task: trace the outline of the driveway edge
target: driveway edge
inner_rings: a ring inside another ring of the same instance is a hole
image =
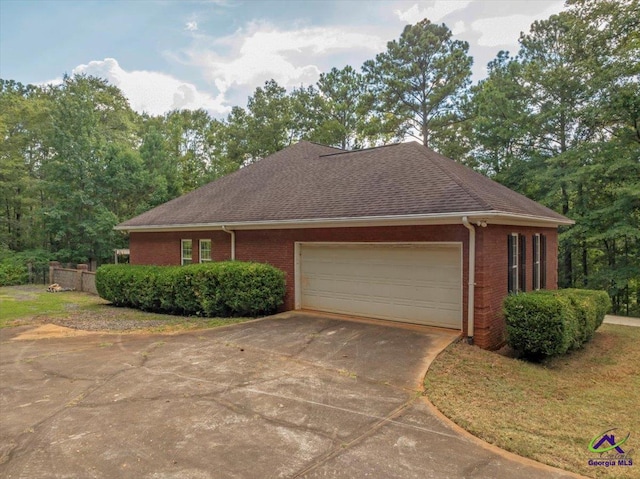
[[[513,461],[548,472],[553,472],[577,479],[590,479],[589,477],[580,475],[576,473],[542,463],[538,461],[516,454],[489,443],[474,435],[454,422],[446,416],[429,400],[424,384],[424,380],[432,363],[453,341],[440,349],[436,354],[429,358],[423,377],[423,393],[421,398],[431,413],[441,422],[468,441],[500,456],[506,459]]]

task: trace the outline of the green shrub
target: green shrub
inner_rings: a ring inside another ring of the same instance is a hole
[[[274,312],[283,303],[285,291],[284,273],[275,267],[264,264],[233,261],[182,266],[152,266],[106,265],[99,267],[96,276],[96,288],[100,296],[118,306],[127,306],[149,311],[187,315],[199,315],[211,317],[252,316]]]
[[[521,352],[525,357],[536,360],[563,354],[570,350],[578,348],[591,339],[612,305],[606,292],[586,290],[568,289],[555,291],[539,291],[507,296],[503,304],[507,333],[507,343],[514,349]]]
[[[30,264],[34,275],[41,278],[46,275],[42,272],[48,272],[49,254],[43,250],[32,250],[20,252],[16,252],[2,247],[0,247],[0,286],[4,286],[25,284],[29,282],[29,273],[28,264]],[[36,275],[35,273],[41,273]]]
[[[0,286],[7,286],[24,284],[28,282],[28,271],[26,266],[24,265],[9,263],[0,263]]]

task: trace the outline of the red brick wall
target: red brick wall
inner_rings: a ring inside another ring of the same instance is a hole
[[[215,262],[230,259],[230,234],[220,231],[200,231],[196,232],[141,233],[130,233],[130,264],[181,265],[181,239],[192,239],[193,251],[192,261],[195,263],[199,262],[199,239],[212,239],[212,258]]]
[[[517,233],[526,237],[526,291],[531,291],[533,287],[533,241],[532,236],[537,233],[546,235],[547,240],[547,252],[546,289],[557,289],[557,230],[553,228],[542,228],[490,225],[485,228],[476,228],[476,271],[474,337],[474,342],[482,347],[491,349],[500,347],[505,341],[505,330],[502,312],[502,301],[507,294],[508,286],[508,271],[507,236],[512,233]]]
[[[469,231],[462,225],[443,225],[438,226],[417,226],[268,230],[236,231],[236,259],[269,263],[285,271],[287,280],[287,290],[283,310],[294,310],[294,242],[389,242],[429,241],[463,242],[463,330],[467,330],[468,254]],[[547,235],[547,288],[555,288],[557,281],[557,234],[555,229],[528,228],[491,225],[485,228],[476,228],[476,280],[475,303],[475,343],[484,348],[496,348],[504,344],[504,323],[501,311],[501,303],[507,292],[507,235],[513,232],[527,235],[527,289],[531,290],[532,234],[543,233]],[[198,262],[198,239],[211,238],[213,259],[217,261],[230,259],[230,235],[220,231],[203,232],[130,233],[131,264],[180,264],[180,239],[192,239],[194,248],[193,261]]]

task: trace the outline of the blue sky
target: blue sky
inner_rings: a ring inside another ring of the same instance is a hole
[[[563,0],[354,0],[332,1],[292,0],[286,1],[182,0],[85,1],[67,0],[0,0],[0,77],[27,83],[59,82],[64,73],[85,73],[103,77],[120,87],[135,110],[158,114],[177,108],[204,108],[221,118],[235,105],[245,106],[248,95],[271,77],[287,88],[314,83],[321,72],[349,64],[356,68],[385,49],[386,42],[398,38],[404,26],[426,17],[437,23],[446,23],[458,39],[468,41],[474,61],[474,81],[484,78],[486,65],[501,49],[516,53],[519,31],[526,31],[534,20],[547,18],[563,9]]]

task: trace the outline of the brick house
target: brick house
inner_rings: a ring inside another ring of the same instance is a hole
[[[415,142],[354,151],[347,151],[303,141],[116,226],[130,234],[130,259],[132,264],[174,265],[232,259],[270,263],[286,272],[287,290],[283,310],[308,309],[459,329],[482,348],[496,348],[504,344],[504,322],[501,311],[502,299],[510,292],[557,288],[557,227],[573,221]]]

